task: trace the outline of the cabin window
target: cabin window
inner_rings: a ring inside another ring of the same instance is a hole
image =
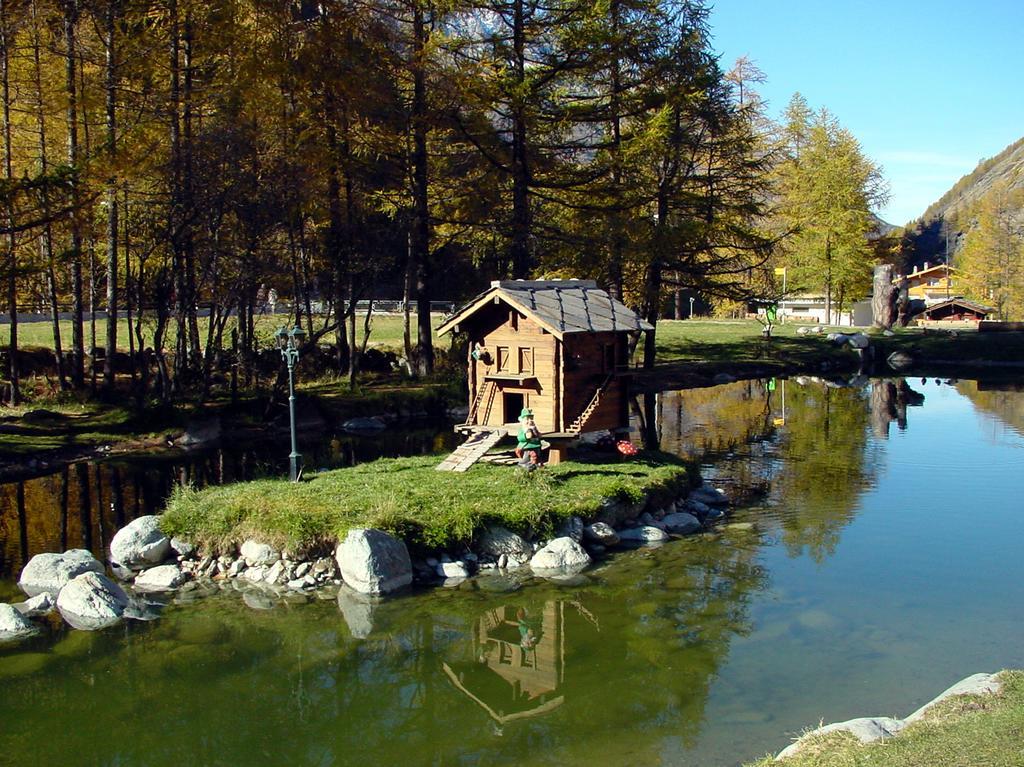
[[[509,370],[510,361],[509,348],[500,346],[497,349],[497,366],[498,372],[508,372]]]
[[[533,349],[529,347],[519,347],[519,372],[524,374],[533,372]]]

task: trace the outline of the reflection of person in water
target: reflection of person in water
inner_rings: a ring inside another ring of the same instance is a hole
[[[528,620],[525,608],[520,607],[517,611],[516,615],[520,636],[520,646],[525,650],[530,650],[534,648],[540,639],[541,633],[539,628],[534,621]]]

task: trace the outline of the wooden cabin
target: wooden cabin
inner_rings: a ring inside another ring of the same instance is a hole
[[[470,412],[466,422],[459,427],[462,431],[513,431],[524,406],[533,410],[539,430],[547,436],[568,437],[590,431],[628,429],[629,334],[653,329],[644,320],[591,281],[577,280],[493,281],[490,288],[446,319],[437,332],[464,332],[469,339],[468,372]]]
[[[915,318],[919,321],[934,322],[979,322],[986,319],[988,315],[994,313],[994,309],[963,298],[955,298],[950,300],[931,305]]]

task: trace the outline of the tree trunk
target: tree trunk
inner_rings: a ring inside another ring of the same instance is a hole
[[[172,249],[172,271],[176,334],[174,348],[174,388],[181,387],[186,377],[187,357],[187,331],[186,314],[188,301],[186,287],[183,239],[182,141],[181,132],[181,35],[177,0],[170,0],[168,10],[170,18],[169,31],[169,126],[171,158],[170,201],[168,213],[168,227]]]
[[[124,219],[122,240],[123,244],[125,276],[124,295],[129,355],[129,369],[132,388],[134,390],[137,377],[137,368],[136,351],[132,328],[133,321],[132,310],[132,275],[130,259],[130,240],[128,224],[129,209],[128,204],[128,190],[126,186],[123,191],[123,207]]]
[[[9,404],[14,405],[19,404],[21,398],[20,389],[18,359],[18,343],[16,238],[14,232],[14,220],[13,205],[4,214],[10,229],[7,239],[7,266],[8,270],[7,293],[9,316],[9,365],[10,393]],[[12,183],[13,177],[10,75],[9,68],[12,37],[8,19],[8,0],[0,0],[0,99],[2,99],[2,127],[4,151],[4,178],[7,183]]]
[[[104,387],[108,392],[112,390],[114,382],[114,361],[117,345],[118,304],[117,300],[118,280],[118,207],[116,179],[112,175],[107,182],[106,194],[107,216],[107,232],[106,305],[107,313],[104,370]],[[115,38],[117,11],[116,0],[107,0],[105,20],[105,46],[106,133],[107,153],[112,166],[116,155],[117,122],[116,117],[116,98],[117,64],[115,48]]]
[[[183,67],[182,115],[183,145],[182,149],[184,206],[186,221],[190,219],[195,208],[193,168],[193,148],[192,135],[194,104],[193,82],[194,64],[194,28],[190,7],[185,16],[184,25]],[[197,273],[193,227],[189,223],[184,230],[184,245],[187,340],[187,367],[191,378],[198,370],[201,355],[201,346],[197,315],[199,300],[197,289]]]
[[[67,160],[71,170],[70,183],[73,210],[70,225],[69,259],[71,268],[72,308],[72,369],[71,374],[73,385],[80,390],[85,384],[84,357],[83,287],[81,257],[82,247],[82,236],[79,210],[81,197],[79,166],[78,121],[77,55],[76,30],[79,14],[78,0],[63,0],[63,25],[65,37],[65,82],[67,101],[66,113],[67,133]]]
[[[415,288],[417,311],[417,352],[416,357],[419,374],[430,375],[434,367],[434,356],[430,310],[429,281],[429,247],[430,240],[428,187],[427,112],[424,61],[427,36],[422,10],[418,4],[414,7],[414,30],[413,71],[414,87],[412,117],[413,144],[412,163],[414,216],[412,225],[410,254],[415,265]]]
[[[54,348],[55,367],[61,390],[68,390],[68,384],[63,353],[59,314],[58,289],[56,272],[52,226],[49,222],[50,212],[48,191],[44,189],[42,195],[43,212],[47,222],[44,226],[40,243],[41,253],[46,270],[47,294],[51,317],[51,325]],[[36,92],[35,114],[37,127],[40,166],[41,174],[45,177],[48,172],[47,140],[42,79],[41,46],[37,3],[33,0],[32,5],[33,40],[33,68]]]
[[[896,296],[897,290],[892,284],[893,266],[884,264],[874,267],[873,282],[872,309],[874,326],[879,328],[890,329],[895,321]]]
[[[621,67],[618,48],[619,41],[620,9],[618,0],[610,0],[609,9],[614,50],[611,63],[611,89],[610,98],[611,120],[611,144],[609,148],[612,162],[612,185],[614,209],[610,217],[611,236],[609,266],[609,292],[615,298],[621,300],[623,296],[623,271],[624,245],[622,215],[619,205],[621,201],[622,168],[621,153],[621,122],[620,107],[621,85]]]
[[[408,240],[407,259],[403,285],[403,347],[405,358],[411,366],[414,357],[411,336],[411,309],[414,262],[412,255],[411,230]]]
[[[662,251],[664,247],[664,231],[667,226],[669,208],[667,191],[663,186],[659,188],[657,200],[657,227],[654,239],[654,251],[645,278],[643,307],[645,320],[652,325],[652,330],[646,332],[644,340],[643,363],[644,370],[654,368],[656,356],[656,325],[660,316],[661,294],[663,283],[663,274]]]
[[[349,351],[345,326],[346,309],[344,291],[347,275],[347,257],[342,206],[342,185],[340,176],[339,157],[341,150],[336,127],[334,123],[335,117],[334,101],[329,94],[325,99],[325,131],[329,163],[327,175],[327,184],[329,224],[327,249],[329,258],[333,266],[334,301],[337,323],[336,336],[336,360],[338,373],[343,374],[348,370]]]
[[[512,235],[510,247],[511,275],[513,279],[528,279],[533,264],[530,243],[531,228],[530,195],[530,171],[528,157],[528,138],[525,109],[522,103],[523,96],[521,88],[525,82],[526,59],[525,54],[525,24],[523,0],[514,0],[513,15],[513,32],[514,74],[517,87],[513,99],[512,119],[513,123],[512,150],[512,182],[513,186]]]

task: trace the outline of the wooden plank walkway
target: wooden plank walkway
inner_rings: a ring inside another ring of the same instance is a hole
[[[456,448],[443,462],[435,468],[439,471],[465,472],[480,459],[506,435],[505,429],[497,429],[492,431],[476,431],[463,443]]]

